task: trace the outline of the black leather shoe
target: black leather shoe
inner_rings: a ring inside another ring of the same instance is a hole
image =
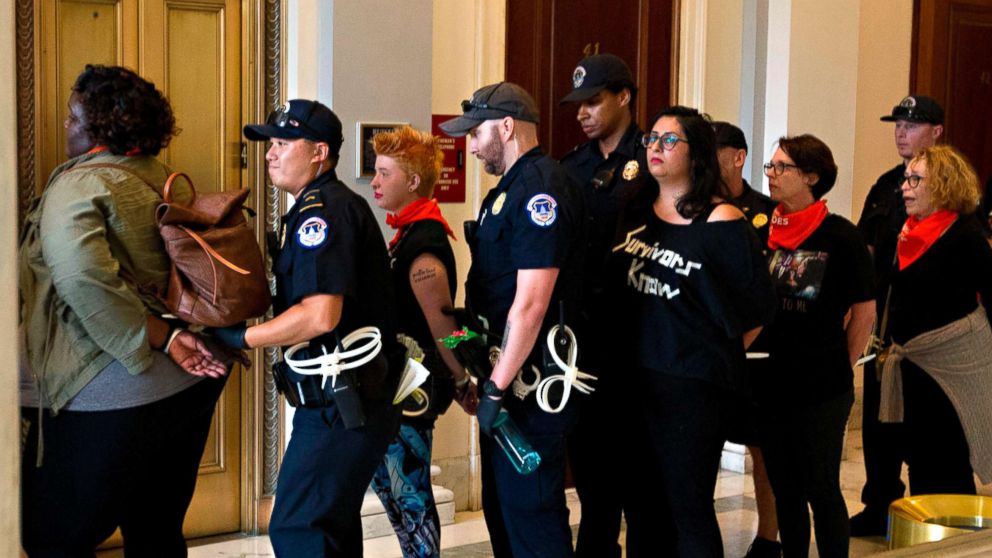
[[[755,537],[744,558],[781,558],[782,552],[780,543],[776,541],[772,541],[761,537]]]
[[[888,515],[886,510],[881,512],[867,508],[856,514],[850,518],[850,536],[855,537],[862,537],[885,536],[887,532],[888,520]]]

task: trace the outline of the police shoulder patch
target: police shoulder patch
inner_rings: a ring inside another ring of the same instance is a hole
[[[315,248],[320,246],[326,241],[328,233],[326,221],[319,217],[310,217],[304,221],[297,231],[297,240],[300,245],[305,248]]]
[[[530,219],[535,225],[542,227],[547,227],[553,224],[557,217],[557,201],[549,194],[542,193],[534,196],[526,203],[526,209],[529,213]]]

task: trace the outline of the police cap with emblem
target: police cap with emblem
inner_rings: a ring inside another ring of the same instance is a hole
[[[243,130],[245,137],[253,141],[264,141],[271,138],[288,139],[306,139],[317,142],[323,142],[328,144],[332,155],[337,156],[343,143],[342,123],[329,107],[317,101],[294,99],[270,113],[265,124],[246,125]]]
[[[916,95],[906,96],[897,106],[892,109],[891,115],[882,116],[879,120],[892,122],[900,120],[912,122],[928,123],[935,125],[942,125],[944,121],[944,112],[942,107],[931,97]]]
[[[539,124],[539,110],[536,103],[530,94],[520,86],[510,82],[500,82],[495,84],[487,85],[474,92],[470,100],[463,100],[461,104],[463,115],[443,122],[439,126],[446,134],[456,137],[465,135],[471,130],[486,120],[500,119],[508,116],[518,120]]]
[[[572,73],[572,91],[561,100],[560,104],[571,102],[579,102],[589,99],[604,89],[618,86],[628,88],[632,92],[636,91],[631,71],[625,62],[618,56],[611,54],[599,54],[583,58]]]

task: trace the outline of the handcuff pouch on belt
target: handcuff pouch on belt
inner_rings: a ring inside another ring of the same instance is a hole
[[[352,429],[364,426],[365,420],[359,373],[379,377],[388,365],[385,357],[381,352],[382,344],[380,331],[373,327],[359,329],[345,337],[334,350],[329,352],[322,344],[319,348],[322,354],[313,355],[314,349],[309,343],[301,343],[293,346],[285,352],[283,361],[275,365],[273,373],[277,389],[284,394],[289,404],[294,407],[313,408],[324,408],[334,404],[346,429]],[[354,348],[361,341],[367,342]]]

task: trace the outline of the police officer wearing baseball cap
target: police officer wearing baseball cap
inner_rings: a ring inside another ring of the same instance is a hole
[[[558,163],[542,153],[537,140],[538,108],[529,93],[513,83],[503,82],[483,87],[462,103],[463,115],[439,125],[449,136],[469,135],[469,151],[482,162],[487,173],[501,177],[497,186],[488,192],[482,204],[475,230],[465,229],[473,259],[467,281],[466,297],[468,309],[493,332],[502,333],[499,357],[489,378],[482,383],[477,417],[483,436],[483,507],[495,557],[567,557],[573,554],[564,492],[565,438],[574,423],[576,396],[572,396],[559,412],[545,412],[541,402],[556,407],[563,400],[550,401],[523,384],[535,381],[529,375],[524,382],[520,370],[536,367],[544,377],[562,371],[546,367],[542,352],[549,331],[563,315],[567,324],[576,314],[575,303],[580,293],[576,281],[581,275],[583,205],[574,185]],[[543,460],[537,470],[527,475],[519,474],[492,439],[493,423],[504,408]]]
[[[868,193],[858,226],[873,256],[877,315],[874,336],[886,345],[890,342],[888,332],[881,330],[899,235],[907,215],[900,188],[906,165],[919,150],[937,144],[943,132],[944,110],[933,98],[920,95],[909,95],[891,110],[891,114],[882,116],[881,121],[895,123],[894,139],[901,162],[879,177]],[[900,477],[905,454],[902,424],[879,422],[880,385],[876,375],[876,360],[864,365],[863,439],[866,479],[861,498],[866,508],[851,518],[851,536],[877,536],[886,534],[889,503],[903,496],[905,487]]]
[[[362,556],[361,506],[367,488],[399,426],[399,409],[391,404],[398,378],[400,356],[395,340],[385,242],[368,203],[339,180],[334,173],[343,139],[340,119],[320,102],[297,99],[272,112],[265,124],[244,126],[244,134],[249,140],[271,142],[265,158],[273,185],[295,197],[294,206],[283,216],[280,235],[271,243],[277,290],[273,301],[274,319],[249,327],[236,326],[216,331],[227,344],[242,348],[280,346],[294,353],[294,361],[319,358],[338,349],[355,349],[365,342],[349,344],[348,334],[370,326],[378,329],[382,350],[366,364],[331,377],[301,374],[284,362],[276,367],[276,384],[295,408],[291,438],[282,462],[270,525],[270,538],[277,556]]]
[[[572,90],[559,102],[576,106],[576,118],[588,140],[578,145],[562,158],[561,163],[580,188],[586,204],[589,232],[586,246],[582,304],[578,333],[581,343],[580,368],[599,377],[596,391],[582,401],[580,417],[568,441],[569,462],[583,510],[576,545],[576,557],[619,557],[622,551],[618,541],[624,509],[630,519],[632,509],[622,501],[628,493],[602,481],[606,478],[624,478],[617,456],[625,444],[621,434],[627,432],[623,400],[614,383],[623,372],[612,367],[611,348],[603,341],[609,337],[603,328],[610,320],[611,305],[605,294],[605,264],[613,243],[619,204],[630,188],[642,179],[646,165],[646,151],[641,141],[643,133],[633,118],[637,89],[629,67],[620,57],[612,54],[598,54],[582,59],[572,72]],[[605,449],[608,445],[616,446],[612,452]]]
[[[717,142],[717,154],[721,170],[721,176],[728,188],[730,197],[729,201],[741,210],[758,235],[763,247],[767,244],[770,217],[776,205],[768,196],[752,188],[744,178],[742,172],[748,153],[748,144],[742,130],[731,123],[718,121],[712,124]]]

